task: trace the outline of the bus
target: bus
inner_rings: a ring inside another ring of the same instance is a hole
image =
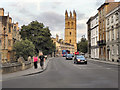
[[[67,55],[65,54],[70,54],[70,51],[68,50],[62,50],[62,56],[65,57]]]

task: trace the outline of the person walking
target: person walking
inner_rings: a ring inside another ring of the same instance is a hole
[[[43,70],[44,68],[44,66],[45,58],[42,52],[41,52],[39,56],[40,61],[40,65]]]
[[[36,55],[33,57],[34,67],[36,69],[37,69],[38,57]]]

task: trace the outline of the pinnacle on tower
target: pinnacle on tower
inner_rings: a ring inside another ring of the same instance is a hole
[[[70,17],[72,17],[72,14],[70,10]]]
[[[68,13],[66,9],[65,13],[65,17],[68,17]]]
[[[76,14],[75,10],[73,10],[73,14],[76,19]]]

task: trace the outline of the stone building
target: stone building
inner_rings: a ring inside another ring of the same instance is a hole
[[[91,25],[91,58],[98,59],[99,59],[99,48],[97,44],[97,43],[99,40],[99,36],[98,27],[99,29],[98,23],[99,19],[98,21],[98,12],[96,15],[92,17],[91,21],[90,25],[91,23],[90,27]]]
[[[66,9],[65,16],[65,42],[70,44],[73,45],[74,45],[75,51],[74,52],[78,51],[77,50],[77,45],[76,34],[77,36],[76,27],[76,13],[74,9],[73,13],[73,17],[71,11],[70,12],[70,16],[68,16],[68,13]]]
[[[116,7],[118,3],[119,2],[114,2],[114,0],[105,0],[107,1],[98,8],[99,23],[99,43],[98,41],[99,49],[99,58],[102,60],[106,60],[107,55],[106,54],[106,16],[109,11],[115,8],[116,8]]]
[[[116,8],[110,9],[108,13],[106,15],[106,56],[107,54],[106,60],[114,61],[118,61],[116,60],[120,59],[120,23],[119,19],[120,15],[120,1],[118,4],[117,2]]]
[[[59,37],[60,36],[56,35],[56,38],[52,38],[52,40],[56,47],[56,55],[62,56],[62,50],[69,50],[72,55],[74,52],[74,45],[68,44],[70,43],[64,43],[66,42],[62,39],[59,39]]]
[[[15,40],[19,40],[20,38],[19,32],[18,23],[14,24],[13,22],[12,24],[12,19],[9,15],[9,14],[6,16],[4,16],[4,9],[2,8],[0,8],[0,60],[2,60],[2,62],[9,62],[14,60],[13,43],[14,45]],[[16,30],[15,28],[16,26]],[[15,36],[16,34],[16,38]]]
[[[87,24],[87,30],[88,42],[88,57],[91,58],[91,21],[93,17],[90,17],[86,24]]]

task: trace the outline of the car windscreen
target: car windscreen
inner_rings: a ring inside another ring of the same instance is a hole
[[[85,59],[85,57],[83,56],[78,56],[75,58],[80,59]]]
[[[71,54],[67,54],[67,57],[72,57],[72,55]]]

